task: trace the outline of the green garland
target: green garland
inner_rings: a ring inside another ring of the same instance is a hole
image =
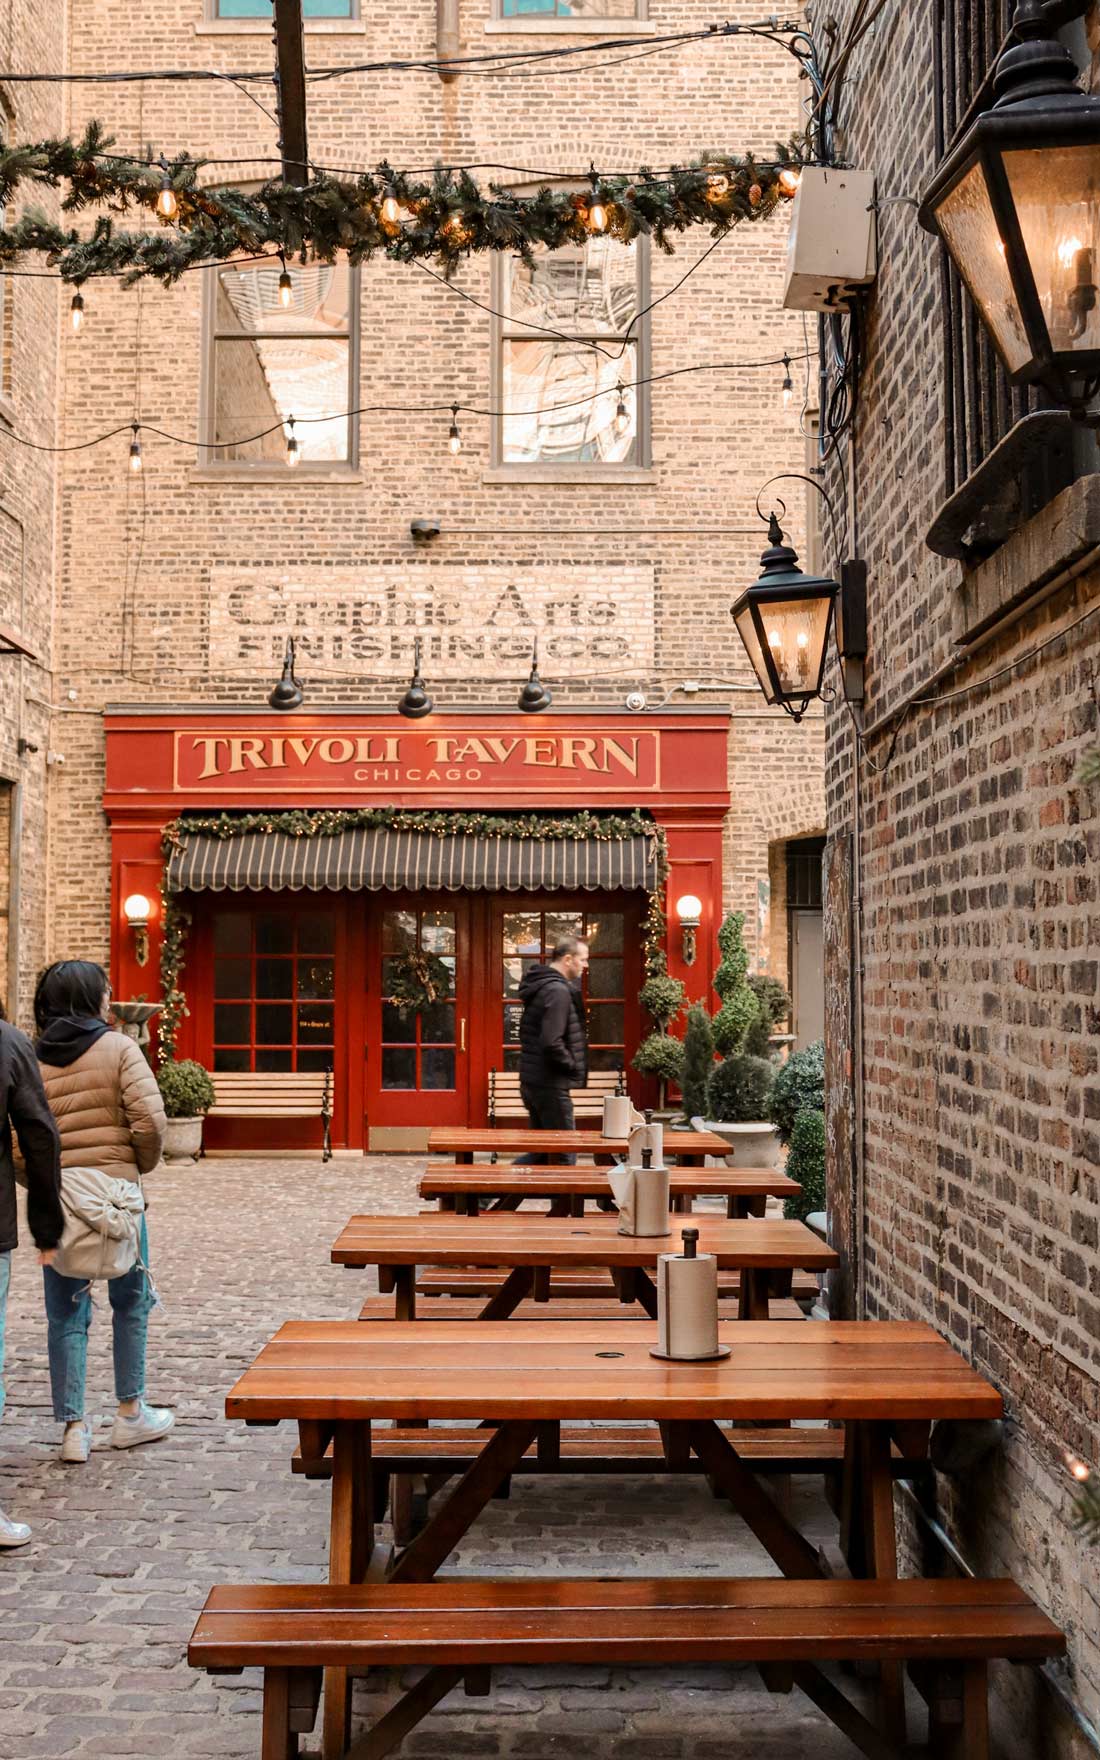
[[[797,135],[768,162],[714,152],[658,177],[643,167],[634,178],[609,178],[580,193],[545,186],[526,197],[491,183],[486,194],[466,172],[440,168],[430,182],[415,180],[383,162],[375,172],[343,177],[319,173],[304,187],[273,179],[254,192],[199,183],[216,168],[185,153],[158,161],[110,154],[111,139],[94,120],[79,141],[58,138],[0,149],[0,203],[8,208],[23,184],[67,189],[60,206],[65,214],[101,207],[90,235],[54,222],[34,208],[0,231],[0,264],[10,264],[25,252],[41,252],[64,281],[78,286],[95,275],[122,275],[125,285],[147,276],[170,286],[183,272],[202,263],[273,251],[305,262],[331,262],[343,252],[353,264],[381,255],[398,262],[437,258],[448,273],[470,252],[510,251],[529,259],[538,244],[552,250],[590,237],[590,211],[597,198],[605,209],[607,235],[627,243],[645,234],[671,254],[670,235],[707,223],[716,237],[740,222],[766,219],[795,189],[790,175],[811,157],[807,137]],[[151,232],[118,230],[112,215],[154,211],[166,180],[175,196],[178,213]],[[390,195],[401,205],[399,219],[383,218],[383,204]]]
[[[667,832],[638,809],[622,814],[601,814],[586,810],[561,816],[517,815],[461,810],[424,810],[366,807],[349,809],[297,809],[183,817],[165,826],[161,842],[166,859],[181,846],[181,833],[196,834],[224,841],[244,835],[278,833],[298,837],[331,836],[348,829],[391,829],[440,835],[459,834],[544,841],[555,839],[622,841],[642,836],[650,840],[655,875],[643,931],[646,976],[662,974],[667,968],[664,940],[666,924],[664,901],[669,871]],[[161,886],[163,937],[160,968],[163,1002],[158,1019],[160,1059],[174,1057],[181,1021],[189,1012],[181,985],[191,913],[168,888],[167,865]]]

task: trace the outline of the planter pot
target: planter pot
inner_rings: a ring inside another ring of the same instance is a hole
[[[169,1118],[167,1122],[164,1150],[164,1157],[166,1161],[196,1160],[201,1152],[203,1125],[203,1115],[188,1118]]]
[[[768,1121],[740,1123],[704,1120],[702,1127],[721,1136],[729,1145],[730,1151],[726,1158],[727,1164],[735,1168],[773,1168],[779,1165],[781,1145],[778,1129]]]

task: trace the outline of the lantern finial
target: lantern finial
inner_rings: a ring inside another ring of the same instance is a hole
[[[994,109],[1063,95],[1076,89],[1077,69],[1071,53],[1055,38],[1041,0],[1018,0],[1013,23],[1015,43],[1000,56],[994,75],[994,87],[997,97]]]

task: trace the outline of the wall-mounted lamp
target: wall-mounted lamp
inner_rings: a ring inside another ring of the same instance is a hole
[[[527,713],[539,713],[550,706],[552,699],[551,694],[542,683],[538,670],[538,643],[536,638],[533,646],[532,659],[530,674],[519,695],[518,706],[521,711]]]
[[[144,967],[149,961],[149,924],[152,908],[148,898],[141,894],[131,894],[125,900],[123,906],[123,915],[134,936],[134,953],[137,965]]]
[[[421,640],[417,637],[414,644],[414,667],[413,676],[409,686],[397,706],[399,713],[407,718],[420,719],[432,713],[434,706],[434,701],[427,692],[420,672],[421,658]]]
[[[269,694],[268,701],[271,708],[283,712],[290,712],[300,707],[304,699],[304,694],[294,672],[296,647],[294,637],[289,637],[286,646],[281,677]]]
[[[811,700],[820,696],[833,605],[840,584],[830,578],[806,576],[798,566],[797,553],[786,544],[775,512],[769,518],[769,548],[761,555],[762,575],[731,608],[731,614],[768,704],[779,704],[796,722],[801,720]]]
[[[1000,56],[994,75],[995,104],[979,113],[936,172],[919,208],[920,223],[942,239],[1015,385],[1040,381],[1076,415],[1082,415],[1100,380],[1100,98],[1080,92],[1073,56],[1057,41],[1048,9],[1038,0],[1018,0],[1011,46]]]
[[[691,965],[695,962],[697,947],[697,932],[701,924],[702,908],[702,901],[696,895],[683,895],[676,903],[676,914],[681,926],[682,942],[682,956],[684,965]]]

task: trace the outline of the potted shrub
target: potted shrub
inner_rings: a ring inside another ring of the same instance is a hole
[[[824,1213],[826,1209],[825,1173],[826,1169],[826,1129],[824,1111],[806,1107],[798,1110],[794,1121],[786,1170],[791,1178],[798,1181],[802,1188],[798,1196],[786,1200],[784,1213],[787,1218],[801,1220]]]
[[[697,1116],[702,1117],[707,1107],[707,1084],[715,1065],[714,1041],[711,1020],[704,1004],[697,1002],[690,1007],[687,1015],[683,1043],[683,1065],[680,1081],[683,1109],[688,1121]]]
[[[164,1150],[165,1160],[197,1159],[201,1150],[204,1117],[214,1103],[215,1091],[209,1074],[199,1062],[170,1060],[162,1063],[157,1073],[157,1080],[167,1116],[167,1127]]]
[[[633,1060],[633,1067],[641,1074],[659,1082],[659,1108],[664,1109],[668,1087],[679,1082],[683,1063],[683,1044],[669,1033],[669,1027],[683,1007],[686,986],[680,981],[670,977],[662,970],[652,970],[639,994],[639,999],[654,1023],[656,1031],[643,1041]]]
[[[772,1091],[770,1115],[784,1144],[791,1145],[798,1114],[803,1111],[824,1112],[824,1040],[817,1040],[801,1051],[792,1053],[778,1071]]]

